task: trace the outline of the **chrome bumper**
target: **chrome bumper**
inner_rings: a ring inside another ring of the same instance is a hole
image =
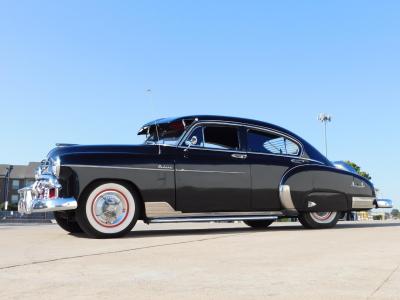
[[[352,208],[355,209],[362,209],[383,208],[392,208],[393,206],[392,201],[388,199],[377,199],[373,197],[353,197],[352,200]]]
[[[355,209],[370,209],[375,208],[375,203],[376,199],[373,197],[353,197],[352,200],[352,208]]]
[[[376,208],[393,208],[392,200],[386,199],[377,199],[376,202]]]
[[[77,208],[77,201],[73,198],[61,198],[43,199],[35,198],[34,196],[32,187],[27,187],[19,190],[20,194],[20,199],[18,205],[18,212],[25,214],[29,214],[39,212],[47,212],[67,210],[72,210]]]
[[[59,198],[59,191],[62,187],[56,176],[50,173],[41,173],[36,175],[36,181],[32,185],[19,190],[20,195],[20,199],[18,203],[18,212],[25,214],[29,214],[37,212],[47,212],[67,210],[72,210],[77,208],[77,201],[73,198]]]

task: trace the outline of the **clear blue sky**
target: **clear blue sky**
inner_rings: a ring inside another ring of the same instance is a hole
[[[296,132],[323,151],[323,126],[316,120],[319,112],[328,112],[334,117],[329,127],[329,158],[333,160],[351,159],[372,174],[374,184],[382,191],[382,197],[399,199],[400,59],[400,1],[291,1],[0,1],[0,117],[2,132],[0,152],[0,163],[22,164],[42,159],[56,142],[94,143],[136,143],[141,140],[135,134],[142,123],[159,117],[189,114],[220,114],[254,118],[278,124]],[[148,88],[153,90],[153,105],[144,91]]]

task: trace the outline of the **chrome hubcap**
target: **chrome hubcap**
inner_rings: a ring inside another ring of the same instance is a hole
[[[316,222],[321,223],[328,223],[332,221],[336,216],[336,212],[313,212],[309,214]]]
[[[330,212],[316,212],[312,214],[314,215],[314,217],[318,219],[324,220],[328,218],[329,218],[332,213]]]
[[[125,219],[127,215],[128,211],[128,203],[124,195],[116,191],[105,191],[97,196],[93,203],[93,215],[95,219],[100,225],[108,227],[113,227],[118,225],[122,223]]]

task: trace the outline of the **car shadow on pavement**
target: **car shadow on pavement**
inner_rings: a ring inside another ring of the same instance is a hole
[[[226,234],[227,235],[246,234],[254,232],[260,232],[295,231],[309,231],[309,229],[305,229],[298,223],[293,223],[290,225],[286,223],[279,224],[279,223],[264,229],[255,229],[243,226],[235,228],[212,228],[210,224],[210,228],[193,228],[171,229],[153,229],[149,228],[148,230],[134,230],[130,232],[122,238],[138,238],[157,237],[180,236],[199,236],[222,235]],[[400,222],[386,223],[361,223],[355,222],[353,223],[347,223],[343,224],[339,223],[332,229],[320,229],[323,230],[340,230],[354,228],[361,228],[394,227],[400,227]],[[76,237],[88,238],[83,234],[70,234]]]
[[[150,230],[152,229],[146,230],[131,231],[125,238],[133,238],[167,236],[174,236],[197,235],[210,235],[233,234],[245,234],[253,232],[265,232],[288,231],[307,231],[309,230],[304,228],[298,223],[293,223],[293,225],[287,225],[287,223],[282,225],[278,224],[264,229],[254,229],[245,227],[229,228],[211,228],[192,229],[180,229]],[[400,227],[400,223],[359,223],[355,222],[350,224],[342,224],[338,223],[332,230],[338,230],[352,228],[365,228],[388,227]]]
[[[365,228],[384,227],[400,227],[400,222],[374,223],[360,223],[356,222],[352,223],[344,223],[342,224],[339,222],[334,229],[356,228]]]
[[[210,228],[193,228],[171,229],[165,229],[134,230],[127,234],[124,238],[136,238],[155,237],[178,236],[197,236],[202,235],[206,236],[215,235],[227,235],[246,234],[254,232],[282,231],[295,230],[299,231],[305,229],[300,225],[295,225],[275,226],[263,229],[254,229],[249,227],[225,228],[212,228],[210,224]]]
[[[242,228],[213,228],[191,229],[172,229],[158,230],[160,229],[154,230],[151,229],[147,230],[134,230],[127,234],[124,238],[136,238],[155,237],[178,236],[187,236],[208,235],[206,236],[213,235],[234,234],[247,233],[253,229],[249,228],[246,228],[240,227]]]

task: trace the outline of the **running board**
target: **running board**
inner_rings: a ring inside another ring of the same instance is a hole
[[[268,216],[262,215],[256,216],[210,216],[188,217],[171,217],[151,218],[147,219],[147,223],[172,223],[195,222],[204,222],[225,221],[235,221],[258,220],[276,220],[279,218],[276,216]]]

